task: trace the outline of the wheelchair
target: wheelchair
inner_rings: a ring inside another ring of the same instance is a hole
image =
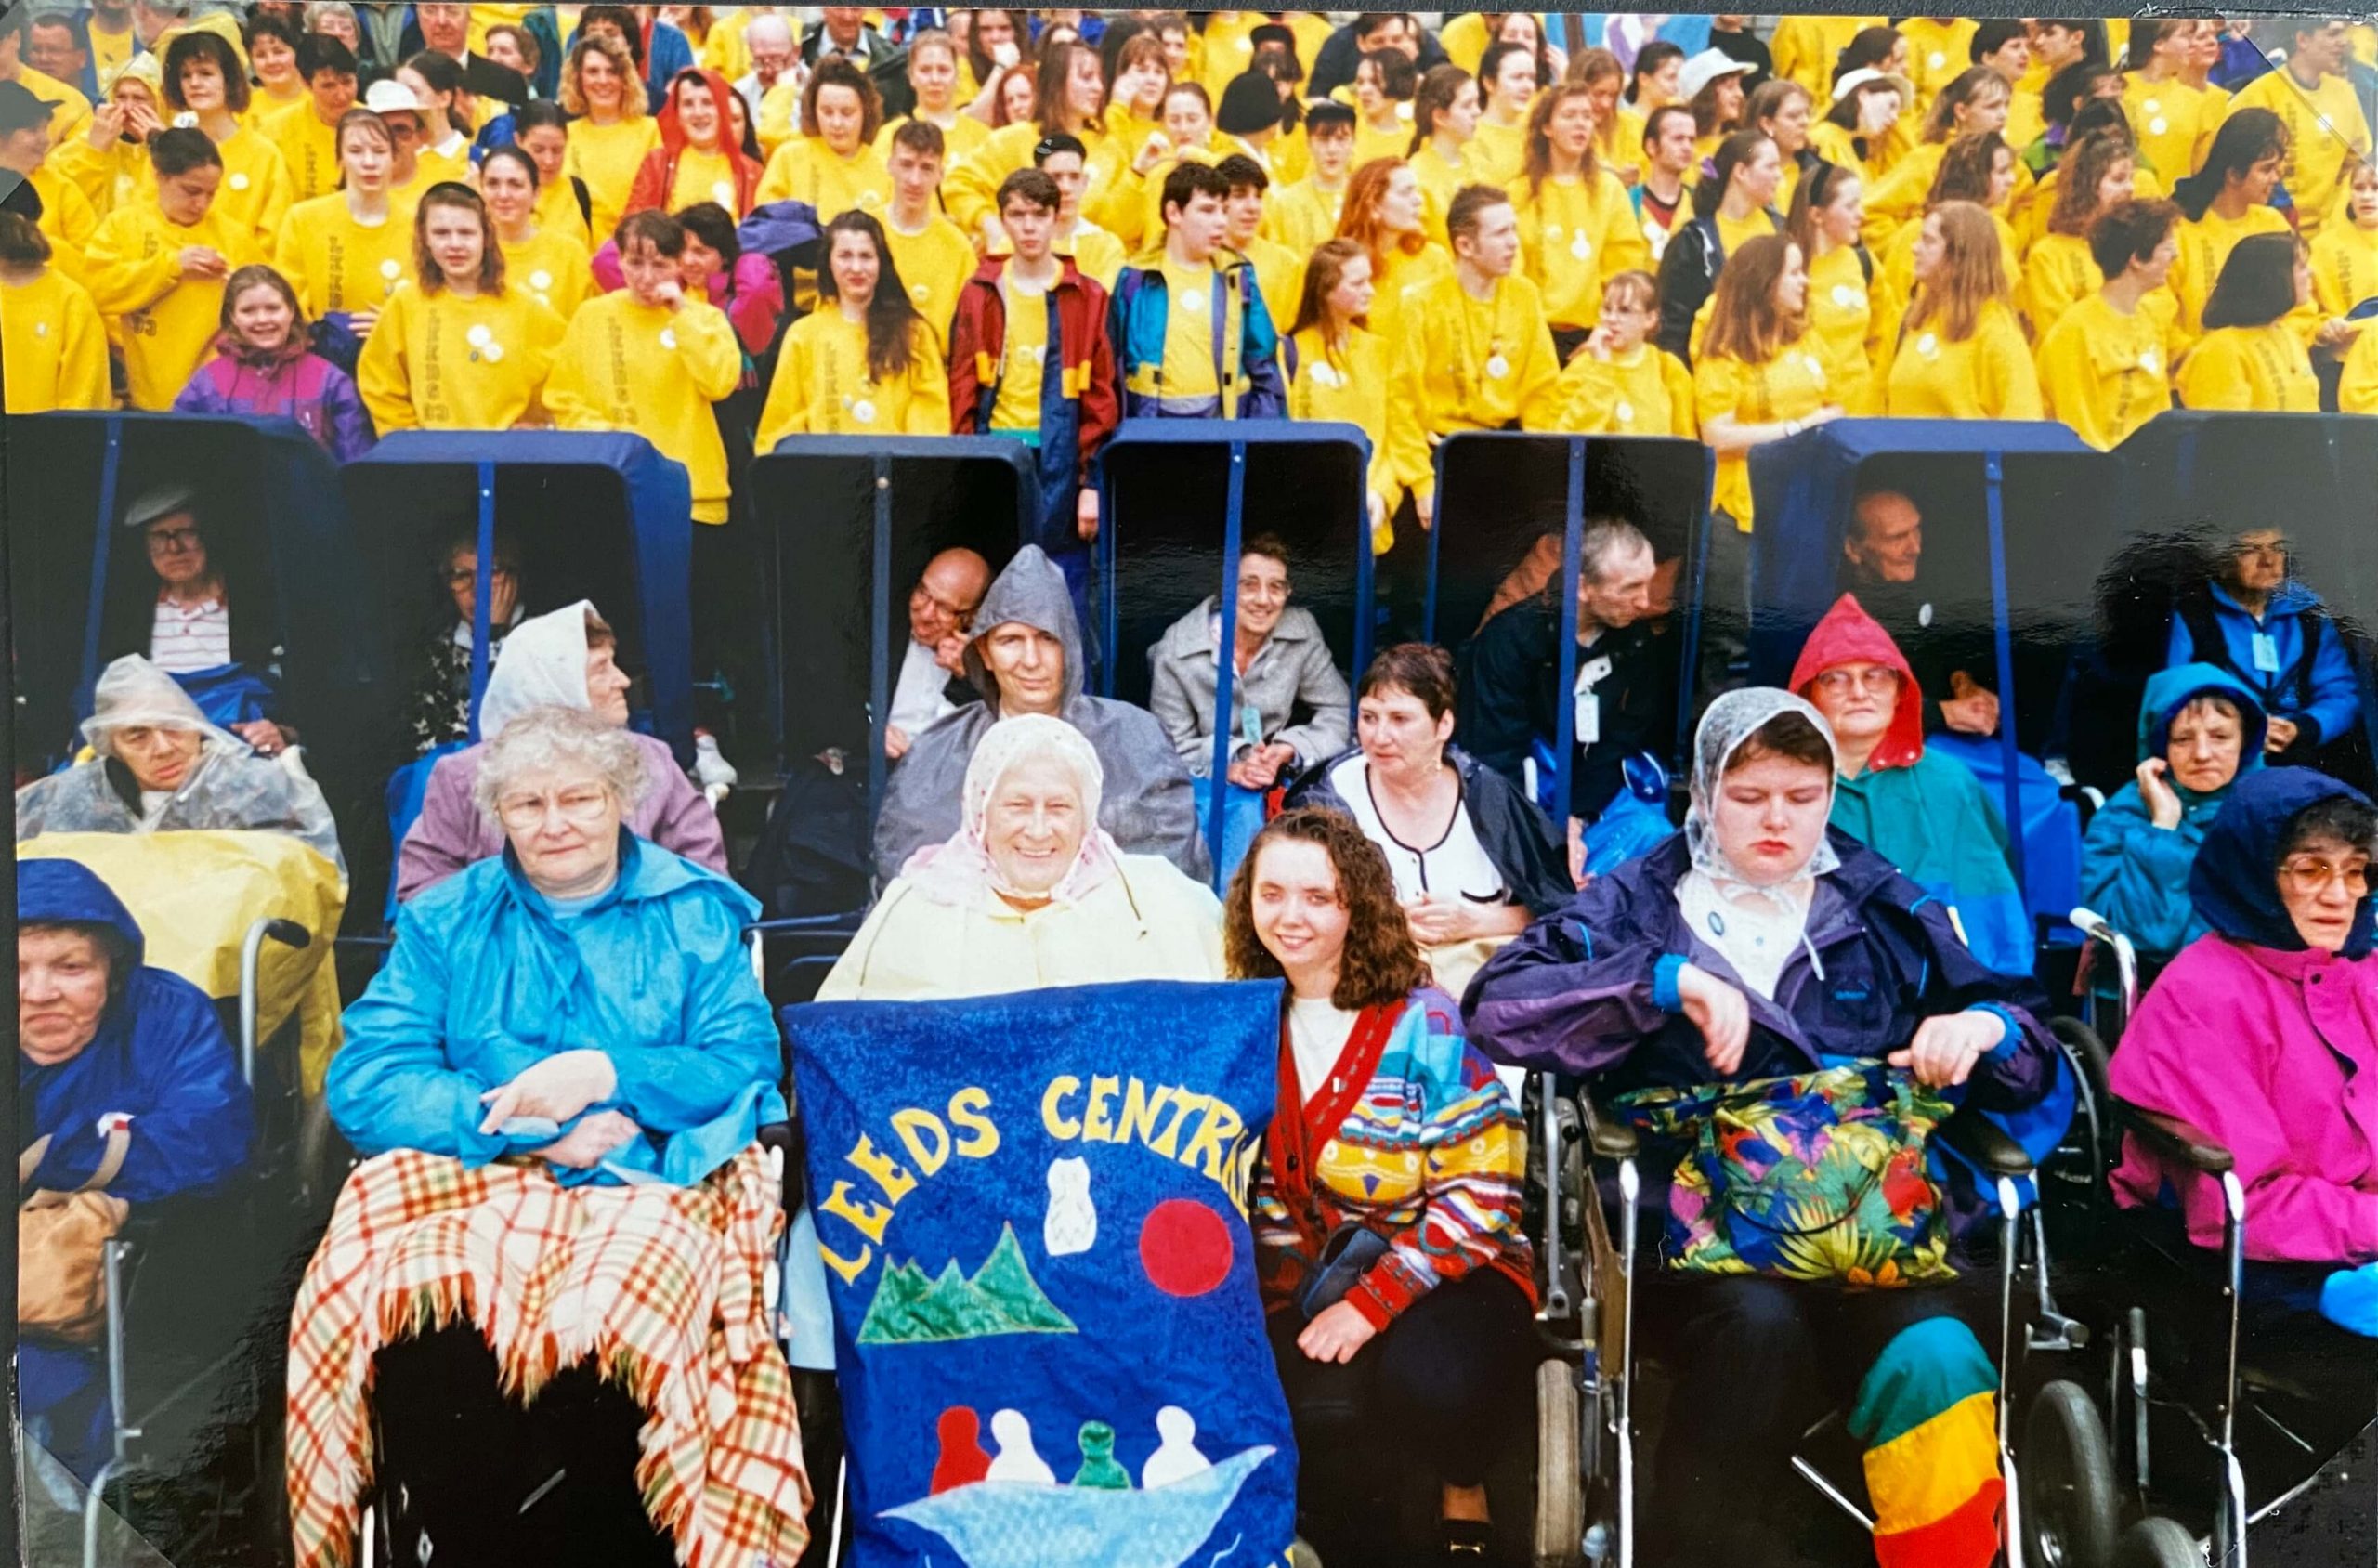
[[[294,1013],[268,1032],[260,1023],[258,972],[267,943],[303,950],[315,939],[298,921],[265,916],[249,925],[241,942],[238,994],[218,1003],[237,1042],[242,1076],[254,1102],[255,1138],[252,1162],[229,1188],[197,1198],[171,1198],[136,1213],[102,1250],[107,1306],[99,1349],[107,1394],[109,1452],[81,1500],[81,1563],[98,1568],[111,1487],[121,1504],[136,1476],[169,1477],[189,1469],[212,1427],[223,1429],[229,1464],[215,1470],[211,1530],[244,1519],[247,1536],[271,1547],[287,1538],[282,1515],[278,1334],[254,1335],[274,1248],[292,1238],[290,1194],[298,1143],[299,1022]]]
[[[2077,1309],[2107,1330],[2105,1386],[2127,1488],[2143,1502],[2151,1497],[2174,1510],[2175,1517],[2140,1522],[2124,1539],[2121,1568],[2190,1568],[2202,1561],[2244,1564],[2250,1532],[2306,1495],[2332,1457],[2318,1439],[2323,1391],[2284,1368],[2255,1365],[2246,1335],[2248,1198],[2227,1148],[2188,1122],[2122,1102],[2110,1089],[2110,1054],[2092,1029],[2075,1028],[2084,1094],[2104,1131],[2073,1228],[2100,1261]],[[2108,1182],[2126,1133],[2171,1166],[2218,1183],[2224,1196],[2223,1240],[2217,1254],[2192,1244],[2169,1210],[2116,1209]],[[2114,983],[2086,1003],[2115,1046],[2138,1000],[2141,965],[2133,943],[2103,917],[2081,908],[2071,921],[2112,964]]]
[[[1541,1478],[1534,1523],[1535,1561],[1542,1568],[1637,1563],[1640,1385],[1648,1369],[1634,1347],[1634,1283],[1646,1261],[1639,1222],[1643,1148],[1636,1130],[1596,1101],[1588,1087],[1541,1073],[1528,1086],[1533,1187],[1543,1201],[1530,1222],[1544,1284],[1539,1319],[1553,1353],[1538,1366],[1537,1428]],[[2111,1444],[2082,1368],[2069,1360],[2093,1341],[2088,1326],[2060,1311],[2051,1287],[2045,1203],[2064,1154],[2042,1166],[1994,1124],[1973,1112],[1948,1119],[1934,1134],[1972,1169],[1992,1202],[1997,1255],[1996,1449],[2005,1489],[2003,1561],[2010,1566],[2111,1568],[2125,1503],[2115,1486]],[[1875,1523],[1859,1480],[1843,1475],[1828,1449],[1840,1447],[1846,1411],[1835,1410],[1808,1429],[1785,1462],[1827,1505],[1870,1533]],[[2095,1148],[2103,1078],[2092,1096],[2086,1029],[2058,1020],[2056,1038],[2081,1094],[2071,1136]],[[2143,1521],[2134,1527],[2168,1539],[2168,1521]]]

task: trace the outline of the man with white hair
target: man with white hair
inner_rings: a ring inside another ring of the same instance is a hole
[[[627,726],[629,677],[615,664],[615,634],[586,600],[523,621],[505,639],[503,657],[489,678],[479,710],[480,743],[438,759],[432,767],[420,813],[400,845],[396,893],[400,903],[475,862],[501,853],[505,842],[502,828],[474,804],[474,787],[487,744],[515,719],[536,708],[556,706],[586,711],[617,728]],[[710,802],[693,787],[664,741],[636,734],[632,738],[644,755],[648,785],[625,816],[626,826],[639,835],[713,870],[727,869],[722,832]]]
[[[791,80],[798,84],[802,74],[797,46],[790,28],[783,18],[772,12],[764,12],[751,19],[745,27],[744,40],[753,69],[731,85],[744,99],[751,121],[757,124],[762,98],[782,80]]]
[[[414,20],[425,50],[446,55],[464,69],[465,88],[476,97],[497,98],[513,105],[527,102],[531,96],[528,80],[523,74],[469,49],[471,7],[464,4],[434,3],[414,5]]]

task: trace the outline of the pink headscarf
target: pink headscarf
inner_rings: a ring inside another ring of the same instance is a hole
[[[1077,904],[1118,873],[1120,851],[1098,820],[1103,791],[1103,770],[1093,748],[1079,731],[1059,718],[1025,713],[998,721],[983,734],[971,758],[963,783],[960,830],[947,842],[920,848],[903,867],[902,877],[933,901],[957,906],[998,904],[1002,894],[1029,897],[1005,882],[989,853],[986,828],[989,804],[1000,781],[1019,762],[1053,755],[1071,768],[1078,787],[1085,830],[1075,861],[1047,895],[1051,904]]]

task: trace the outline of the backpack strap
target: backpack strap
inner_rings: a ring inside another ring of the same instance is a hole
[[[127,1157],[131,1134],[128,1127],[120,1125],[109,1130],[102,1156],[92,1175],[77,1191],[98,1192],[104,1189],[120,1174]],[[46,1157],[53,1141],[51,1134],[44,1134],[20,1153],[18,1170],[20,1190],[29,1183]]]

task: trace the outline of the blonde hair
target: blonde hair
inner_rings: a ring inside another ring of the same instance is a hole
[[[647,115],[649,108],[643,79],[625,43],[606,33],[582,33],[565,59],[557,96],[563,110],[574,118],[585,115],[589,110],[581,86],[583,61],[589,50],[604,54],[622,78],[621,115],[628,120]]]
[[[1963,342],[1976,332],[1985,308],[1991,302],[2007,300],[2008,286],[1996,224],[1987,210],[1973,202],[1954,201],[1937,205],[1925,221],[1939,221],[1945,248],[1942,273],[1934,281],[1917,282],[1906,324],[1907,331],[1919,329],[1938,320],[1948,341]]]

